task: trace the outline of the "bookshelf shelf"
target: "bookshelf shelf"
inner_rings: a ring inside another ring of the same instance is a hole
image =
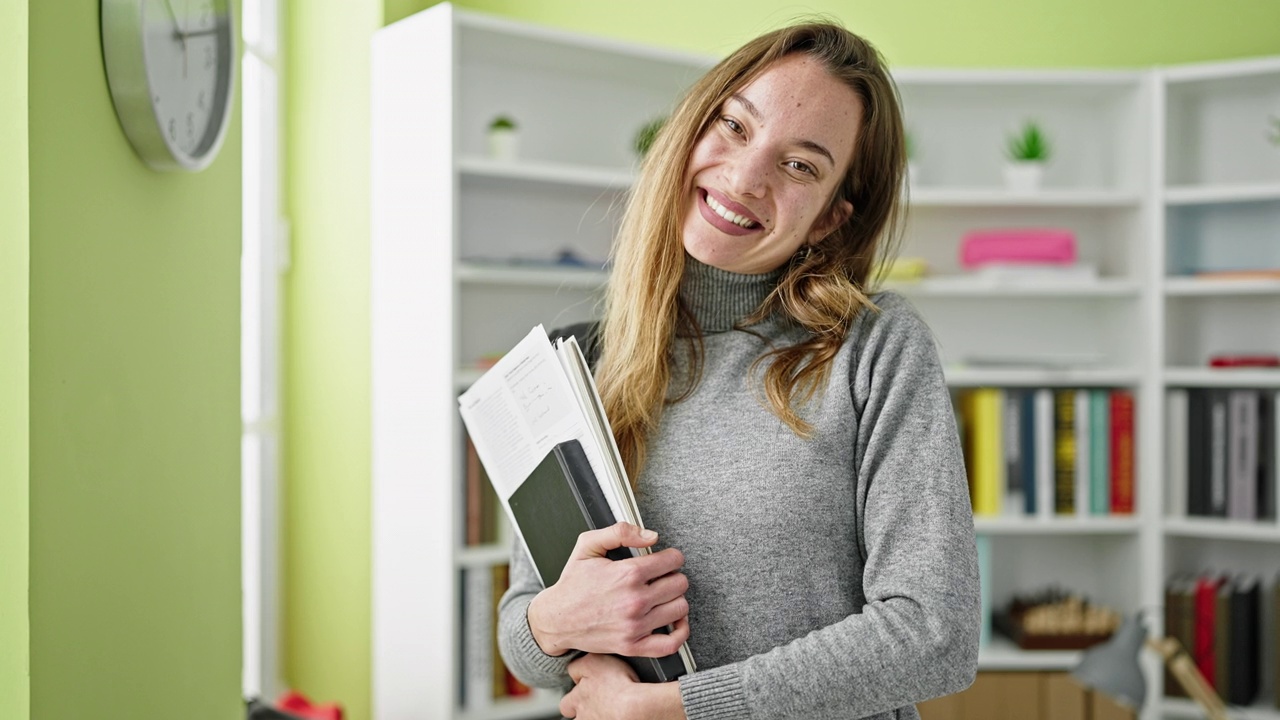
[[[1030,193],[1013,193],[1001,187],[977,187],[971,188],[922,185],[909,189],[909,202],[912,207],[931,208],[982,208],[997,207],[1020,208],[1080,208],[1087,209],[1136,207],[1141,202],[1141,196],[1138,192],[1110,189],[1075,189],[1071,188],[1047,189]]]
[[[1191,699],[1167,698],[1162,698],[1159,705],[1160,717],[1169,720],[1201,720],[1206,716],[1202,708]],[[1251,706],[1244,707],[1230,706],[1227,710],[1228,717],[1244,720],[1280,720],[1280,709],[1273,706],[1269,707],[1262,704],[1256,704]]]
[[[1105,279],[1089,281],[1063,281],[1039,279],[988,279],[976,276],[956,276],[927,278],[915,281],[892,281],[885,284],[886,289],[891,289],[909,297],[989,297],[996,298],[1019,297],[1080,297],[1084,298],[1105,297],[1134,298],[1140,294],[1140,287],[1137,282],[1119,279]]]
[[[1171,518],[1165,520],[1163,528],[1166,536],[1260,542],[1269,543],[1280,542],[1280,525],[1273,521],[1255,521],[1251,522],[1214,518]]]
[[[1030,535],[1119,535],[1136,533],[1142,528],[1138,518],[1128,516],[1108,517],[1075,518],[1071,517],[975,517],[975,531],[981,535],[1002,535],[1007,536]]]
[[[1173,367],[1165,370],[1165,385],[1173,387],[1242,387],[1275,388],[1280,387],[1280,369],[1224,369]]]
[[[552,265],[531,267],[477,262],[461,262],[456,271],[456,277],[460,282],[472,284],[501,285],[592,290],[601,289],[608,280],[607,271],[576,267],[565,267]]]
[[[1244,279],[1236,280],[1214,279],[1202,279],[1183,277],[1165,279],[1165,294],[1176,297],[1197,296],[1273,295],[1280,295],[1280,279]]]
[[[481,157],[466,157],[458,159],[458,170],[464,178],[525,182],[538,185],[551,184],[588,188],[617,189],[629,187],[634,180],[634,172],[630,170],[549,162],[540,162],[528,160],[512,161],[497,160]]]
[[[1217,184],[1174,186],[1167,188],[1165,192],[1165,202],[1172,206],[1199,205],[1275,201],[1280,201],[1280,183],[1243,183],[1239,184]]]
[[[462,547],[455,551],[455,561],[459,567],[470,568],[486,568],[509,562],[511,548],[507,542],[497,544]]]
[[[1048,368],[994,368],[948,367],[945,371],[946,381],[950,387],[1117,387],[1137,384],[1141,378],[1139,372],[1114,369]]]
[[[989,644],[980,650],[979,659],[979,669],[985,671],[1013,670],[1026,671],[1038,670],[1049,671],[1060,671],[1073,669],[1080,661],[1081,651],[1040,650],[1023,650],[1006,637],[997,634],[990,639]]]
[[[559,716],[559,696],[547,692],[535,690],[533,694],[525,698],[503,698],[494,700],[492,706],[480,712],[464,712],[457,716],[461,720],[530,720]]]

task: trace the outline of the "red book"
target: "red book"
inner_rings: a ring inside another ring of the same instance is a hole
[[[1110,393],[1110,443],[1111,513],[1116,514],[1132,514],[1134,510],[1135,467],[1134,418],[1134,396],[1130,390],[1116,389]]]
[[[1195,621],[1194,644],[1192,655],[1197,667],[1210,686],[1215,686],[1215,636],[1216,596],[1218,587],[1221,582],[1220,578],[1205,576],[1197,579],[1195,593]]]
[[[1210,357],[1210,366],[1214,368],[1271,368],[1280,367],[1280,356],[1269,354],[1223,354]]]

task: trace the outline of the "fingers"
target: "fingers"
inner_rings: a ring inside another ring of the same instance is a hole
[[[571,559],[581,559],[593,557],[604,557],[609,550],[621,547],[632,547],[639,548],[652,546],[657,540],[657,534],[651,530],[643,530],[637,526],[624,522],[619,522],[609,527],[581,533],[575,546]]]
[[[661,551],[634,558],[630,558],[621,562],[631,564],[645,582],[649,582],[675,571],[682,567],[685,559],[683,553],[675,548],[668,548]]]
[[[634,643],[630,655],[641,657],[664,657],[678,651],[680,647],[690,637],[690,629],[687,614],[671,623],[672,629],[670,633],[653,633]]]
[[[648,596],[651,607],[655,607],[682,596],[687,592],[689,584],[687,576],[679,572],[671,572],[655,579],[650,582]]]

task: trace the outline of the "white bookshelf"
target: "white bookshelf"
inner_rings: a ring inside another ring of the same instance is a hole
[[[992,596],[997,607],[1016,593],[1061,583],[1128,614],[1161,605],[1165,576],[1196,563],[1246,561],[1240,569],[1280,571],[1280,537],[1270,528],[1163,518],[1163,395],[1168,387],[1280,387],[1280,372],[1207,370],[1206,357],[1249,340],[1280,350],[1280,281],[1196,279],[1187,271],[1280,265],[1280,151],[1244,132],[1247,116],[1280,111],[1280,59],[1133,71],[896,70],[908,124],[918,149],[902,255],[925,259],[930,277],[888,286],[910,297],[934,330],[950,386],[1128,388],[1137,398],[1137,507],[1134,516],[1090,518],[980,518],[976,527],[993,545]],[[568,33],[457,10],[445,2],[380,30],[374,38],[373,123],[373,702],[375,718],[459,717],[476,720],[553,717],[554,697],[461,703],[462,574],[506,562],[507,545],[464,546],[463,461],[455,396],[478,377],[477,359],[508,348],[538,322],[549,328],[595,317],[608,273],[601,269],[636,167],[631,138],[644,121],[667,114],[680,92],[714,62],[711,58]],[[1098,269],[1088,281],[992,281],[966,274],[958,261],[959,237],[973,228],[1063,226],[1076,232],[1081,260]],[[1053,140],[1055,155],[1039,192],[1020,194],[1005,190],[1001,174],[1005,136],[1027,118],[1039,119]],[[1080,653],[1021,650],[998,638],[982,652],[982,669],[1069,669]],[[522,151],[514,161],[487,158],[484,127],[498,114],[512,115],[520,125]],[[1144,659],[1153,690],[1144,720],[1160,717],[1158,663]],[[554,264],[566,252],[583,265]]]

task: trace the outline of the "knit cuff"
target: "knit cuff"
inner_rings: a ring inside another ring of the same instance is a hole
[[[520,614],[524,619],[524,627],[522,632],[518,632],[515,637],[517,652],[526,659],[536,672],[548,676],[558,676],[568,679],[567,665],[579,655],[573,652],[567,652],[560,656],[550,656],[539,646],[528,623],[527,613],[530,601],[526,600]]]
[[[688,720],[739,720],[750,716],[750,711],[746,703],[741,676],[736,663],[704,671],[700,671],[680,678],[680,687],[683,704]]]

